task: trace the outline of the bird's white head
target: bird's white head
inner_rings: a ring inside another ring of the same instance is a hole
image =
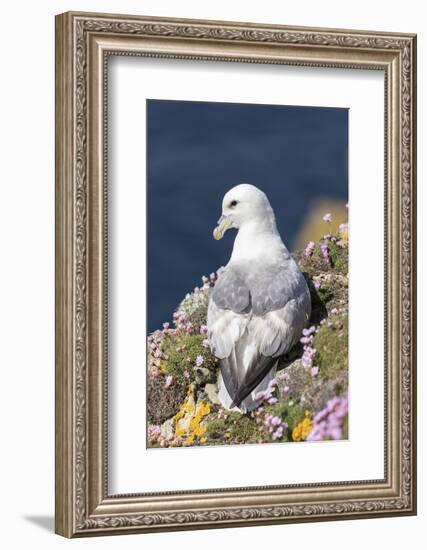
[[[218,225],[214,230],[213,235],[216,240],[220,240],[229,228],[241,229],[246,226],[252,226],[259,229],[264,228],[270,229],[275,228],[275,219],[274,214],[268,199],[265,193],[253,185],[244,183],[236,186],[229,190],[224,196],[222,206],[222,215],[218,221]]]

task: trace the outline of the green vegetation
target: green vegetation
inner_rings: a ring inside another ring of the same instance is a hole
[[[320,328],[314,339],[313,344],[317,351],[316,361],[320,369],[320,374],[322,378],[329,379],[334,379],[341,373],[347,373],[348,369],[348,315],[346,311],[344,313],[331,316]]]
[[[201,369],[207,369],[208,373],[205,373],[205,377],[209,378],[209,373],[214,374],[216,369],[216,361],[210,350],[202,345],[205,336],[198,334],[185,334],[185,333],[172,337],[168,336],[163,339],[162,352],[164,357],[161,363],[162,371],[168,375],[172,375],[178,382],[198,382],[198,371],[205,372]]]

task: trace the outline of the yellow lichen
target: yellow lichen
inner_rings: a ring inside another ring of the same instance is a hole
[[[203,420],[211,411],[209,403],[205,400],[201,400],[196,404],[194,396],[194,390],[193,386],[190,386],[187,395],[178,412],[174,417],[175,423],[175,437],[186,438],[184,442],[189,445],[194,444],[197,438],[206,442],[207,438],[204,434],[206,433],[207,427]]]
[[[306,416],[292,431],[292,437],[293,441],[304,441],[311,431],[313,426],[313,422],[309,416]],[[306,414],[307,415],[307,411]]]

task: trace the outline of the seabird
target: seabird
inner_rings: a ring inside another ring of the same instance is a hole
[[[219,361],[220,371],[218,379],[220,401],[226,409],[237,409],[244,413],[256,408],[262,402],[255,397],[258,392],[266,390],[275,375],[279,357],[289,351],[300,338],[311,314],[311,300],[306,280],[284,244],[278,232],[273,210],[265,193],[253,185],[243,183],[234,187],[225,194],[222,205],[222,214],[214,231],[214,239],[219,240],[230,227],[238,229],[230,260],[219,276],[209,301],[207,320],[209,342],[212,351]]]

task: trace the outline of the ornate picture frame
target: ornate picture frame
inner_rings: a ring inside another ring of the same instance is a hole
[[[297,522],[408,515],[416,514],[416,88],[416,36],[411,34],[289,27],[230,22],[204,21],[70,12],[56,16],[56,431],[56,533],[69,537],[258,525]],[[385,329],[385,418],[384,479],[175,492],[115,495],[108,492],[108,434],[106,306],[106,222],[107,86],[106,61],[111,55],[217,61],[376,70],[385,72],[384,116],[385,120],[384,158],[385,168],[385,278],[386,294]]]

